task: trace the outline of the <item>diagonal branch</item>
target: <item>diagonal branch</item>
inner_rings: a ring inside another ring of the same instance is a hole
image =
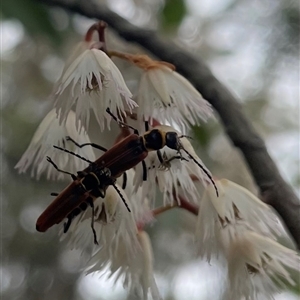
[[[130,23],[118,15],[102,5],[98,5],[90,1],[46,0],[39,0],[49,5],[59,6],[75,13],[81,14],[87,17],[103,20],[123,38],[128,41],[139,44],[159,58],[175,65],[178,72],[187,78],[203,96],[207,100],[211,103],[219,114],[226,132],[234,145],[241,150],[256,182],[260,189],[263,201],[274,207],[284,221],[291,234],[300,249],[300,202],[290,186],[283,180],[273,160],[269,155],[264,142],[261,138],[255,131],[253,127],[242,111],[241,106],[228,89],[217,80],[199,56],[195,57],[159,35],[153,31],[142,29]]]

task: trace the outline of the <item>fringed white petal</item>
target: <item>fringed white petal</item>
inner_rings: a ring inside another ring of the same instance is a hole
[[[79,249],[83,251],[87,248],[88,250],[93,249],[95,250],[104,247],[108,247],[110,251],[114,251],[114,246],[121,242],[125,248],[124,248],[131,256],[135,253],[138,243],[136,236],[137,228],[132,213],[129,212],[125,206],[120,196],[113,186],[109,186],[104,199],[98,197],[94,202],[94,209],[95,213],[94,220],[94,226],[96,233],[99,246],[93,246],[94,237],[91,227],[92,213],[92,209],[89,207],[72,221],[71,225],[67,233],[63,234],[61,229],[61,238],[67,240],[68,246],[72,249]],[[121,192],[128,205],[131,205],[125,193]],[[121,190],[120,186],[118,189]]]
[[[138,105],[131,99],[132,95],[126,85],[121,73],[112,61],[103,51],[91,48],[92,44],[86,43],[84,52],[84,46],[79,47],[76,53],[79,56],[72,55],[74,61],[69,61],[64,70],[54,90],[55,106],[57,111],[61,111],[60,122],[64,122],[69,111],[74,106],[76,106],[76,118],[81,120],[83,125],[88,128],[91,110],[93,111],[100,126],[101,130],[104,130],[105,126],[109,126],[110,118],[105,111],[108,107],[114,114],[125,113],[125,109],[130,111]],[[77,127],[81,124],[77,123]]]
[[[151,294],[152,299],[157,300],[161,300],[153,274],[153,257],[150,239],[146,233],[142,231],[143,232],[138,232],[137,237],[139,243],[139,247],[133,255],[127,253],[125,245],[123,244],[124,240],[120,239],[118,244],[113,241],[111,246],[115,249],[112,251],[105,245],[96,253],[92,257],[88,264],[88,269],[87,273],[97,272],[108,268],[110,273],[109,277],[115,276],[115,280],[123,280],[123,284],[125,288],[128,288],[129,294],[139,298],[138,299],[148,300]]]
[[[161,66],[158,68],[152,68],[144,72],[141,78],[138,96],[138,102],[139,106],[138,111],[138,119],[152,120],[153,117],[160,122],[164,123],[167,121],[173,126],[180,126],[180,130],[184,133],[190,125],[200,125],[200,119],[206,122],[208,118],[212,116],[212,109],[210,105],[192,85],[182,76],[176,72],[165,66]]]
[[[240,299],[243,297],[247,300],[274,299],[273,295],[281,291],[279,290],[288,283],[294,285],[295,283],[286,268],[293,269],[299,271],[300,263],[300,259],[296,252],[283,246],[271,239],[251,231],[245,230],[239,234],[231,244],[228,250],[228,278],[229,284],[226,293],[226,299]]]
[[[196,238],[199,248],[199,254],[209,260],[212,255],[218,255],[226,250],[227,245],[234,239],[241,229],[243,230],[249,228],[257,232],[276,239],[282,232],[278,219],[272,209],[258,199],[246,189],[226,179],[215,180],[219,193],[218,198],[212,185],[208,186],[204,194],[200,205],[196,229]]]
[[[73,111],[69,111],[65,124],[59,124],[59,118],[54,109],[48,113],[39,126],[34,135],[27,149],[15,167],[21,173],[25,173],[31,165],[31,176],[35,176],[38,180],[42,174],[45,173],[48,179],[61,179],[66,178],[66,175],[57,171],[46,159],[47,156],[51,157],[54,162],[62,169],[75,174],[79,170],[83,169],[88,165],[85,161],[78,158],[73,155],[63,152],[53,147],[55,145],[65,148],[66,147],[71,151],[89,160],[94,161],[95,157],[94,153],[91,147],[87,147],[79,148],[72,143],[65,140],[67,135],[79,143],[90,143],[90,140],[84,128],[80,126],[80,130],[76,129],[75,124],[75,114]]]

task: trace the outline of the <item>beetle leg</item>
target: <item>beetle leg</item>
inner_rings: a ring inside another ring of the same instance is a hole
[[[127,180],[127,174],[125,171],[123,174],[123,178],[122,189],[125,189],[126,188]]]
[[[71,175],[72,179],[75,180],[77,179],[77,176],[69,172],[65,171],[62,170],[57,167],[57,166],[48,155],[47,157],[47,161],[51,163],[57,171],[61,172],[65,174]]]
[[[81,213],[82,211],[80,207],[78,207],[74,209],[67,217],[68,218],[67,222],[64,223],[64,233],[66,233],[69,229],[73,219]]]
[[[146,132],[149,131],[149,122],[147,121],[145,121],[145,130]]]
[[[66,140],[69,141],[70,141],[76,145],[77,147],[81,148],[87,146],[91,146],[97,149],[101,150],[105,152],[107,151],[107,149],[97,144],[93,143],[89,143],[79,144],[69,136],[66,136]]]
[[[115,184],[112,184],[115,189],[119,195],[123,202],[129,212],[131,212],[131,211],[127,203],[122,194]]]
[[[143,171],[143,181],[146,181],[147,179],[147,167],[145,162],[143,159],[142,163]]]
[[[58,193],[54,192],[49,195],[53,196],[58,196],[60,194]]]
[[[162,154],[160,150],[157,150],[157,155],[159,160],[161,164],[163,164],[165,160],[163,158]]]
[[[166,170],[170,169],[171,165],[170,162],[174,160],[174,159],[178,159],[182,160],[189,161],[188,159],[184,158],[180,152],[179,153],[178,151],[179,155],[172,156],[171,158],[167,158],[167,156],[163,157],[159,149],[157,152],[157,153],[159,160],[161,164],[159,167],[162,170]]]
[[[95,211],[93,199],[90,196],[87,200],[87,201],[91,207],[92,209],[91,227],[93,232],[94,240],[94,244],[98,245],[96,232],[94,226],[94,219]]]
[[[104,198],[106,194],[106,191],[105,190],[100,188],[99,186],[98,188],[96,188],[90,191],[90,194],[95,197],[97,198],[99,197]]]
[[[70,215],[69,214],[68,219],[64,224],[64,228],[63,232],[66,233],[67,233],[67,232],[70,227],[73,217],[74,216]]]
[[[172,160],[177,159],[184,160],[185,161],[189,161],[189,160],[180,155],[176,155],[178,156],[174,156],[170,158],[169,159],[164,161],[164,163],[170,163]]]

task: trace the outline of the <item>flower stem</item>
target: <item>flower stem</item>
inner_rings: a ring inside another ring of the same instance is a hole
[[[152,211],[153,216],[156,216],[160,214],[173,208],[178,207],[177,203],[175,201],[173,204],[169,204],[165,206],[162,206],[157,208]]]
[[[108,52],[108,53],[110,57],[114,56],[125,60],[130,60],[131,55],[129,54],[117,51],[112,50]]]
[[[178,201],[176,201],[172,204],[167,204],[169,205],[159,207],[153,210],[152,212],[153,216],[156,216],[169,210],[177,207],[183,209],[184,209],[197,216],[198,215],[199,207],[190,203],[182,197],[180,195],[179,198],[180,204],[178,204]]]
[[[180,204],[180,206],[178,203],[178,208],[180,208],[184,209],[197,216],[198,215],[199,207],[193,204],[192,204],[185,199],[181,196],[179,196]]]
[[[103,21],[101,21],[96,24],[98,24],[97,28],[99,40],[101,42],[105,45],[106,45],[105,36],[105,30],[107,27],[107,23]]]
[[[87,42],[91,42],[92,40],[93,33],[96,31],[98,34],[99,41],[102,47],[98,48],[106,53],[108,53],[106,46],[105,37],[105,30],[107,27],[107,23],[103,21],[99,21],[99,22],[93,24],[88,30],[85,36],[85,41]]]
[[[145,55],[136,55],[115,51],[109,51],[108,55],[111,57],[113,56],[121,58],[129,61],[134,64],[138,67],[146,71],[152,69],[164,67],[166,67],[174,71],[175,71],[175,66],[172,64],[167,62],[161,61],[157,61],[150,58],[149,56]]]

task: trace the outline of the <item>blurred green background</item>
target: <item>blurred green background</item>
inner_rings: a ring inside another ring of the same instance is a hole
[[[49,96],[54,83],[60,75],[65,59],[93,21],[57,8],[44,6],[34,0],[3,0],[1,9],[1,159],[2,176],[1,211],[1,299],[126,299],[126,293],[119,283],[113,290],[111,281],[105,281],[97,276],[83,276],[80,270],[84,266],[78,253],[67,250],[64,244],[60,243],[57,235],[58,229],[54,228],[43,234],[35,232],[35,222],[41,212],[51,200],[50,192],[59,191],[66,183],[47,182],[43,177],[39,182],[30,177],[30,173],[19,175],[14,167],[27,147],[37,126],[53,105]],[[251,1],[245,0],[93,0],[105,5],[136,25],[157,30],[161,34],[173,39],[177,44],[205,60],[213,72],[242,102],[245,112],[264,139],[284,178],[299,192],[299,23],[299,1],[272,0]],[[224,274],[221,267],[212,267],[204,262],[195,260],[196,249],[193,245],[193,228],[196,220],[187,214],[175,210],[159,217],[157,222],[149,230],[153,244],[155,257],[155,267],[158,285],[165,299],[171,300],[218,299],[222,287],[219,283]],[[232,147],[217,119],[194,130],[196,151],[216,177],[225,177],[247,187],[255,192],[253,181],[240,153]],[[108,48],[134,53],[144,51],[136,46],[124,43],[114,32],[108,30]],[[133,91],[136,87],[135,70],[123,62],[116,62],[125,75],[128,85]],[[96,126],[91,134],[95,142],[105,144],[98,136],[98,130]],[[287,292],[276,297],[277,300],[298,298]]]

